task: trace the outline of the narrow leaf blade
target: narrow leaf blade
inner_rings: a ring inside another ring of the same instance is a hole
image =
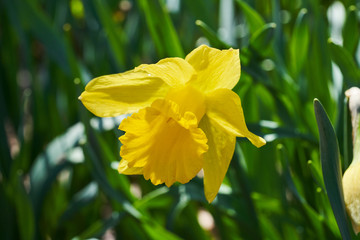
[[[351,239],[351,232],[348,226],[349,226],[345,210],[345,206],[344,201],[342,183],[342,175],[340,161],[340,157],[339,148],[335,132],[326,112],[321,104],[316,98],[314,101],[314,107],[316,119],[317,121],[320,139],[320,155],[322,167],[324,181],[330,203],[332,208],[340,231],[343,239]]]

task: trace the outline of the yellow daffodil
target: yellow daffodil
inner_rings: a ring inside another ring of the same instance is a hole
[[[342,180],[343,182],[343,188],[345,205],[348,213],[352,221],[353,228],[355,233],[358,234],[360,231],[360,88],[354,87],[346,91],[345,94],[349,99],[349,106],[351,113],[352,117],[353,137],[353,160],[350,166],[345,172]]]
[[[121,174],[141,174],[155,185],[163,183],[170,187],[174,182],[186,183],[191,180],[202,168],[204,172],[204,185],[206,198],[210,203],[215,198],[226,173],[235,148],[236,137],[247,137],[255,146],[259,147],[265,144],[264,139],[251,133],[246,126],[239,96],[231,90],[237,83],[240,77],[240,68],[239,51],[232,49],[222,51],[203,45],[194,50],[183,59],[179,58],[166,58],[155,64],[144,64],[124,73],[103,76],[93,79],[86,87],[80,98],[86,108],[96,115],[102,117],[109,117],[123,114],[134,113],[129,117],[122,121],[119,128],[127,133],[119,138],[122,144],[120,154],[122,158],[118,169]]]

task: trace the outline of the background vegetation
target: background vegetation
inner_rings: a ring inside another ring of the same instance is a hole
[[[328,113],[338,135],[343,170],[348,166],[352,158],[351,133],[344,93],[350,86],[359,86],[360,79],[359,60],[359,16],[360,0],[346,0],[338,2],[330,0],[195,0],[169,1],[153,0],[62,0],[56,1],[34,0],[0,0],[0,223],[0,239],[84,239],[88,238],[121,239],[340,239],[340,233],[326,194],[320,164],[318,133],[313,107],[313,98],[319,98]],[[217,198],[211,205],[204,198],[202,180],[199,176],[186,185],[154,186],[140,176],[126,176],[116,173],[120,144],[117,139],[122,133],[116,129],[121,118],[100,119],[91,115],[77,99],[88,81],[97,76],[125,71],[143,63],[154,63],[163,57],[176,56],[183,57],[202,42],[218,48],[240,48],[243,75],[234,90],[241,98],[249,129],[265,138],[268,144],[258,150],[245,139],[238,139],[238,144],[226,178]]]

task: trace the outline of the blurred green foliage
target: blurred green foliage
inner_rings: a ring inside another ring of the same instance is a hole
[[[155,0],[72,0],[68,1],[22,0],[0,0],[0,235],[0,239],[84,239],[88,238],[123,239],[340,239],[340,232],[327,196],[321,169],[317,127],[313,107],[313,99],[318,97],[326,110],[338,136],[343,169],[347,168],[352,159],[351,132],[344,94],[345,90],[360,83],[359,54],[359,16],[360,0],[346,0],[338,2],[330,0],[195,0],[169,1]],[[249,129],[265,138],[269,142],[259,150],[240,138],[226,178],[218,196],[212,204],[207,203],[203,194],[202,179],[197,177],[187,184],[170,187],[154,186],[140,176],[126,176],[116,173],[120,144],[117,138],[122,134],[117,128],[120,118],[100,119],[92,116],[77,99],[87,82],[93,77],[128,70],[142,63],[155,63],[161,58],[173,56],[183,57],[202,42],[218,48],[240,48],[243,75],[234,90],[241,98]]]

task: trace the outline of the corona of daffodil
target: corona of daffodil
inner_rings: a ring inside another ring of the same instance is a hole
[[[88,110],[100,117],[111,117],[125,114],[134,113],[122,121],[119,128],[126,133],[119,138],[122,144],[120,152],[121,159],[118,170],[121,174],[139,174],[150,180],[155,185],[164,183],[169,186],[176,182],[187,183],[203,168],[204,174],[204,189],[206,198],[210,203],[215,198],[229,166],[235,147],[236,137],[246,137],[257,147],[264,145],[265,141],[260,137],[253,134],[247,129],[239,96],[231,90],[237,83],[240,77],[240,68],[239,51],[234,49],[220,50],[203,45],[194,50],[184,58],[166,58],[155,64],[144,64],[132,70],[123,73],[103,76],[93,79],[87,86],[79,98]]]

